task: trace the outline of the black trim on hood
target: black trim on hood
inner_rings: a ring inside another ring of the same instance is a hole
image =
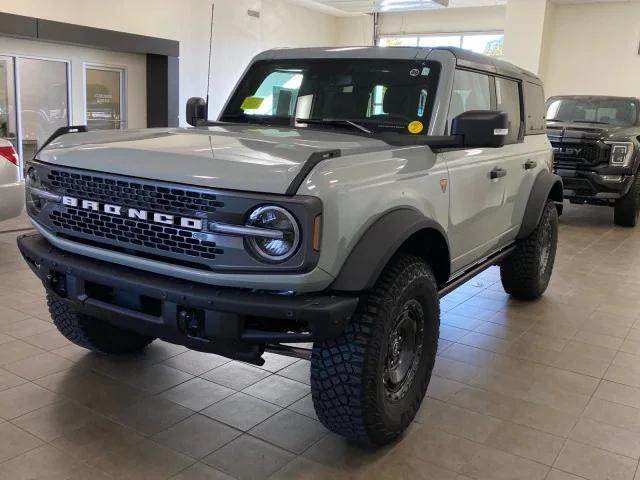
[[[312,153],[304,164],[287,189],[285,193],[286,195],[291,196],[295,195],[305,179],[313,169],[317,165],[323,161],[328,159],[340,157],[342,153],[340,149],[335,149],[333,150],[326,150]]]

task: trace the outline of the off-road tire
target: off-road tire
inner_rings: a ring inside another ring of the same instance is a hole
[[[48,308],[55,325],[62,335],[75,344],[92,351],[105,354],[121,355],[139,352],[150,344],[154,338],[116,327],[102,320],[81,314],[58,298],[55,294],[49,293],[47,297]]]
[[[396,439],[409,425],[415,416],[425,395],[435,362],[439,332],[439,302],[435,278],[429,266],[420,257],[400,253],[390,261],[372,290],[360,302],[358,309],[340,337],[314,344],[311,365],[311,390],[316,413],[321,422],[330,430],[356,443],[367,445],[384,445]],[[390,335],[395,329],[399,318],[407,313],[408,303],[422,314],[422,332],[413,336],[415,342],[421,341],[422,349],[412,362],[414,374],[404,383],[402,397],[389,399],[384,378],[389,357]]]
[[[635,227],[638,221],[640,210],[640,174],[637,174],[634,179],[629,191],[625,196],[617,200],[616,201],[614,207],[614,223],[617,225],[627,227]]]
[[[558,212],[554,202],[549,200],[546,204],[536,229],[526,238],[517,242],[516,249],[500,264],[501,277],[503,288],[507,293],[516,298],[526,300],[531,300],[539,298],[547,288],[551,277],[556,254],[558,234]]]

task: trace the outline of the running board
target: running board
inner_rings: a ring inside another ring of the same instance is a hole
[[[499,263],[508,256],[515,250],[515,245],[511,245],[500,250],[476,263],[452,279],[441,288],[438,293],[440,298],[442,298],[460,286],[487,269]]]
[[[267,344],[265,347],[265,352],[268,352],[280,355],[296,358],[298,359],[311,360],[312,349],[308,348],[295,347],[290,345],[276,344]]]

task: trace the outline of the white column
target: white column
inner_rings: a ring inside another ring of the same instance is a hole
[[[506,60],[534,73],[540,73],[545,49],[545,36],[547,32],[546,24],[553,13],[553,6],[549,0],[508,0],[506,10],[505,25],[504,56]]]

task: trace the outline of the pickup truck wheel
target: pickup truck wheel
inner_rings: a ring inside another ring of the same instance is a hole
[[[360,444],[384,445],[394,440],[408,427],[418,410],[426,392],[435,362],[439,332],[439,303],[435,278],[429,266],[418,256],[401,254],[392,259],[369,294],[361,300],[359,307],[342,335],[338,338],[314,344],[311,367],[311,389],[315,410],[321,422],[330,430]]]
[[[640,212],[640,173],[634,179],[629,192],[623,198],[616,200],[614,208],[614,222],[616,225],[628,227],[633,227],[637,224]]]
[[[154,339],[131,331],[119,328],[99,319],[81,314],[50,292],[47,299],[49,310],[54,323],[58,330],[69,340],[79,346],[98,353],[119,355],[135,353],[140,351],[150,344]]]
[[[553,201],[547,201],[539,223],[535,230],[526,238],[518,242],[513,253],[503,261],[500,267],[502,284],[505,291],[513,297],[526,300],[536,299],[544,293],[550,281],[556,254],[558,234],[558,214],[557,209]]]

